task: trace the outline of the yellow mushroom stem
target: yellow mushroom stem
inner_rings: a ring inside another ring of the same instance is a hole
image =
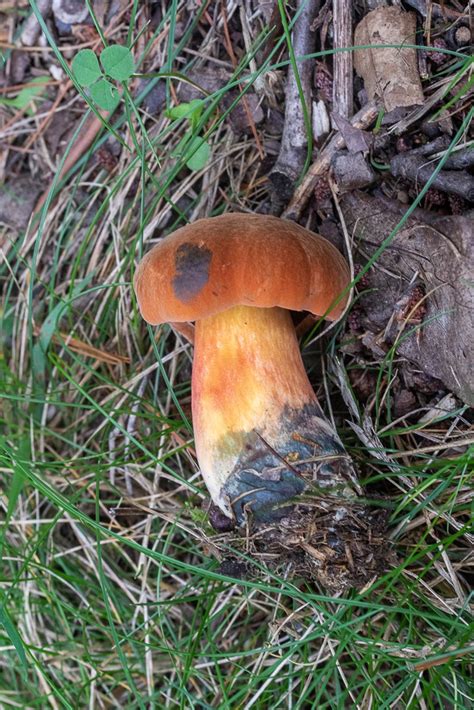
[[[304,470],[299,467],[308,458],[312,460],[309,477],[321,487],[328,487],[331,473],[323,463],[347,458],[336,433],[324,418],[305,370],[290,313],[282,308],[259,308],[240,306],[197,321],[195,331],[195,347],[192,386],[192,403],[196,450],[202,474],[214,502],[228,515],[243,523],[246,514],[264,510],[263,520],[271,518],[286,501],[301,493],[308,485],[308,465]]]

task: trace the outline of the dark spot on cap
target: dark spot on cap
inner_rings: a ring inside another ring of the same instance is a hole
[[[192,300],[202,289],[208,283],[210,265],[212,257],[212,251],[204,246],[200,246],[190,243],[182,243],[176,251],[175,260],[176,273],[173,279],[173,289],[176,296],[179,300],[186,303]]]

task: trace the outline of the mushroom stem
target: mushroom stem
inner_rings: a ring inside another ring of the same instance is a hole
[[[358,496],[360,490],[351,463],[336,433],[325,418],[306,374],[290,313],[280,308],[259,308],[238,306],[196,322],[192,393],[196,450],[202,474],[214,502],[240,525],[251,520],[260,524],[273,523],[287,516],[301,497],[324,489],[324,495]]]

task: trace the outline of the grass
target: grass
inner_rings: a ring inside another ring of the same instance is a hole
[[[146,328],[138,313],[130,282],[138,259],[161,235],[190,220],[229,210],[257,210],[268,194],[253,136],[234,137],[222,100],[227,95],[236,106],[259,75],[283,82],[284,36],[264,67],[255,68],[256,51],[265,39],[263,18],[253,18],[247,50],[237,67],[214,52],[215,23],[207,24],[204,2],[179,38],[176,25],[185,3],[172,2],[153,33],[142,42],[139,3],[134,2],[130,22],[122,18],[107,37],[109,42],[130,40],[139,67],[151,72],[164,67],[169,76],[145,89],[134,83],[110,124],[125,146],[110,173],[98,164],[99,149],[112,143],[106,130],[49,196],[37,225],[14,237],[5,229],[2,235],[2,304],[0,509],[3,522],[0,533],[0,708],[335,708],[471,708],[472,622],[468,582],[472,577],[470,518],[472,471],[465,407],[423,425],[392,419],[384,403],[389,398],[396,353],[372,365],[378,377],[374,411],[362,412],[345,387],[346,405],[338,404],[337,369],[315,386],[326,408],[333,406],[339,429],[367,482],[369,494],[383,492],[399,563],[366,590],[336,599],[288,574],[263,571],[257,579],[237,580],[221,571],[202,506],[206,495],[193,452],[190,404],[191,347],[168,327]],[[212,147],[212,160],[203,171],[191,172],[172,154],[188,127],[182,122],[170,122],[162,112],[150,116],[144,109],[145,92],[165,80],[168,105],[173,103],[177,77],[198,70],[207,61],[228,68],[228,83],[207,97],[200,128]],[[69,109],[82,117],[86,108],[81,95],[69,93]],[[341,329],[324,343],[324,354],[337,354]],[[314,371],[321,353],[314,346],[306,350],[309,370]],[[341,362],[342,379],[355,364],[347,357]],[[240,22],[237,8],[227,12],[228,22]],[[36,126],[34,114],[23,123],[25,132]],[[349,418],[363,430],[359,434],[344,423]],[[203,49],[195,53],[196,32]]]

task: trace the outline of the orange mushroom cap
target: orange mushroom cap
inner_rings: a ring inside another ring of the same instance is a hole
[[[198,320],[239,305],[267,308],[276,306],[295,311],[306,311],[335,321],[343,311],[347,300],[347,295],[326,314],[326,312],[348,286],[350,275],[346,261],[333,245],[322,237],[292,222],[270,216],[241,213],[233,213],[211,218],[202,219],[179,229],[156,245],[140,262],[135,277],[134,284],[142,316],[148,322],[155,325],[172,321],[181,322]]]

